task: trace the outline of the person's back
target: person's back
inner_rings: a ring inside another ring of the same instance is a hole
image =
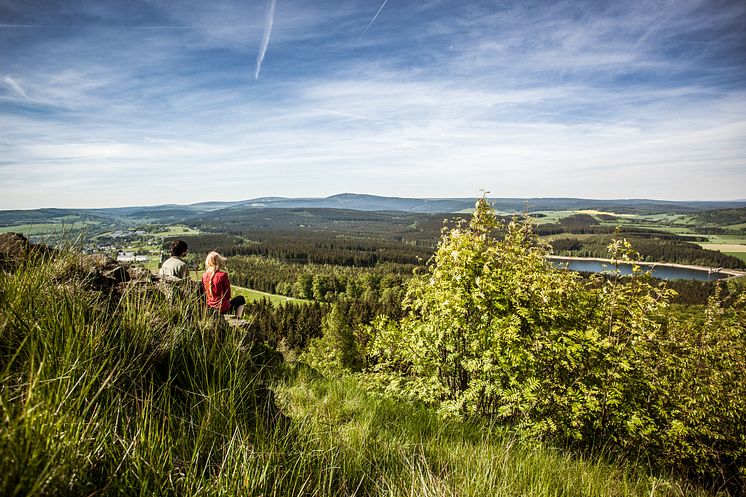
[[[171,257],[163,263],[158,274],[168,280],[180,280],[187,277],[189,272],[188,265],[181,259],[186,255],[188,248],[186,243],[180,240],[176,240],[172,243],[171,252]]]
[[[202,281],[205,291],[207,306],[217,310],[222,313],[228,312],[231,306],[231,293],[230,282],[228,276],[224,271],[210,272],[206,271],[202,277]]]
[[[188,276],[188,265],[184,261],[177,257],[172,256],[164,262],[159,272],[162,277],[182,279]]]
[[[237,318],[241,318],[246,301],[242,294],[231,299],[231,287],[228,275],[223,269],[227,260],[217,252],[213,251],[207,255],[205,262],[205,271],[202,276],[202,282],[208,308],[213,309],[221,314],[234,311]]]

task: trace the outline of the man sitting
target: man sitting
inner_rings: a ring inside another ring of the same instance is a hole
[[[165,281],[178,281],[188,276],[189,270],[187,264],[182,260],[188,250],[187,244],[181,240],[174,240],[170,250],[171,257],[164,262],[160,269],[159,274]]]

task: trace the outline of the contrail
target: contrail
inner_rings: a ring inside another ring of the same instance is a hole
[[[360,36],[355,44],[355,48],[356,48],[362,39],[367,33],[370,28],[382,10],[385,6],[388,0],[384,0],[382,4],[376,13],[363,32]]]
[[[271,0],[265,23],[263,37],[259,52],[256,60],[255,79],[257,81],[261,70],[261,66],[264,59],[269,42],[273,25],[276,4],[276,0]]]

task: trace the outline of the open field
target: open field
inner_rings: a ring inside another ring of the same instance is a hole
[[[568,210],[566,211],[537,211],[531,212],[532,216],[536,214],[540,214],[544,217],[533,217],[532,219],[538,224],[542,224],[557,223],[563,218],[568,217],[578,212],[574,211]]]
[[[742,244],[734,244],[712,243],[700,243],[699,245],[706,249],[715,250],[723,252],[746,252],[746,245]]]
[[[141,265],[150,271],[154,273],[157,273],[159,269],[160,263],[159,258],[156,256],[150,256],[147,262],[139,264]]]
[[[173,225],[171,226],[165,226],[163,230],[158,232],[150,233],[154,236],[159,236],[163,237],[170,236],[195,235],[201,232],[197,230],[183,225]]]
[[[634,214],[621,214],[612,212],[595,210],[593,209],[587,209],[583,210],[572,211],[579,214],[598,215],[609,215],[617,217],[626,218],[634,218],[638,216]]]
[[[745,262],[746,262],[746,252],[723,252],[724,254],[739,258]]]
[[[693,219],[690,215],[671,213],[663,213],[661,214],[647,214],[638,216],[634,216],[642,219],[652,221],[656,223],[665,224],[688,225],[695,224]]]
[[[746,243],[700,243],[699,245],[706,249],[715,250],[719,251],[727,255],[733,256],[738,258],[746,262]]]
[[[39,236],[53,234],[68,233],[74,231],[79,231],[95,224],[90,222],[72,222],[70,223],[49,223],[27,224],[11,226],[0,227],[0,233],[4,233],[11,232],[20,233],[26,236]]]
[[[288,297],[281,295],[267,293],[233,285],[231,286],[233,296],[242,295],[249,301],[253,301],[267,299],[272,303],[276,305],[290,302],[293,303],[309,303],[312,301]]]
[[[703,235],[707,237],[708,241],[707,243],[716,244],[729,244],[746,245],[746,235],[736,234],[717,234],[713,235]]]

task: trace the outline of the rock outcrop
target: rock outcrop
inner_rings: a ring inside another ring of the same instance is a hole
[[[51,249],[43,245],[30,243],[24,235],[19,233],[9,232],[0,234],[0,270],[6,270],[15,268],[33,255],[43,255],[49,253]]]

